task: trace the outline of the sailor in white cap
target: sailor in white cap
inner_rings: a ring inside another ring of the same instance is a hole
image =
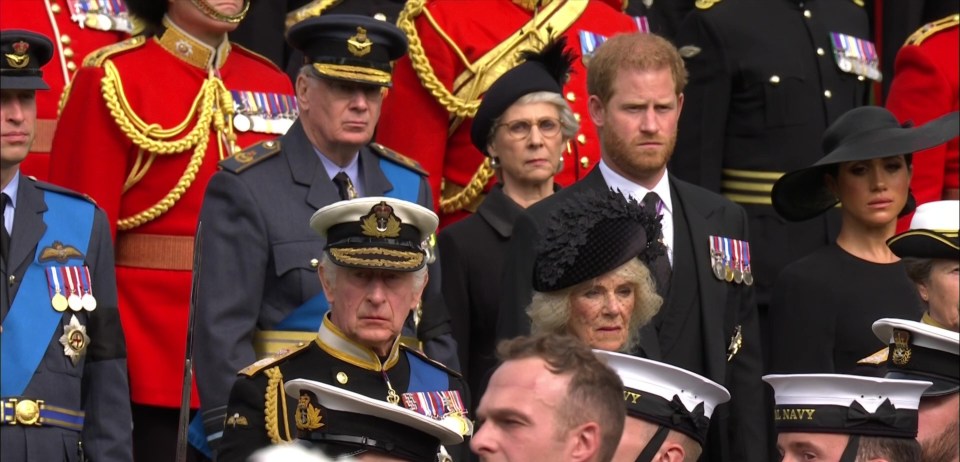
[[[612,462],[673,462],[698,460],[707,436],[709,420],[716,406],[729,400],[730,395],[726,388],[704,377],[674,366],[642,358],[606,351],[594,350],[594,354],[618,374],[623,382],[625,403],[627,415],[623,435]]]
[[[944,329],[913,321],[887,318],[876,321],[873,325],[873,330],[877,337],[889,344],[886,366],[887,378],[930,381],[934,384],[925,390],[920,400],[918,434],[917,438],[922,447],[922,461],[957,461],[960,456],[960,382],[960,334]]]
[[[311,217],[310,226],[326,238],[323,257],[317,268],[330,307],[312,341],[285,344],[286,352],[257,362],[241,371],[230,396],[218,460],[244,460],[258,448],[294,439],[303,423],[296,420],[297,399],[283,397],[283,381],[300,378],[319,381],[394,405],[416,407],[419,400],[406,400],[405,394],[442,393],[441,405],[428,407],[437,416],[458,415],[463,435],[471,432],[466,415],[469,403],[466,385],[459,374],[429,359],[420,352],[401,343],[400,336],[404,321],[419,304],[427,279],[427,257],[422,243],[436,230],[438,218],[432,211],[417,204],[387,197],[366,197],[336,202],[320,209]],[[450,449],[456,455],[466,457],[467,445]]]
[[[927,306],[927,311],[922,318],[925,323],[957,332],[960,328],[960,239],[957,234],[960,230],[960,200],[945,200],[921,204],[910,221],[910,229],[891,238],[887,242],[892,252],[902,259],[909,276],[917,286],[922,300]]]
[[[464,440],[458,431],[460,421],[431,417],[402,406],[371,398],[326,383],[296,378],[285,383],[286,394],[298,403],[296,408],[297,436],[303,444],[327,455],[336,457],[349,456],[359,460],[431,462],[437,461],[441,445],[456,445]]]
[[[767,375],[762,378],[773,387],[775,397],[774,422],[778,433],[777,448],[783,457],[783,462],[810,461],[853,462],[857,461],[916,462],[920,460],[920,446],[916,440],[918,408],[922,392],[932,384],[928,381],[900,380],[833,374],[798,374],[794,375]]]

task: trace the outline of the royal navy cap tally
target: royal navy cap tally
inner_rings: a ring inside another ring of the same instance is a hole
[[[402,31],[392,24],[361,15],[338,15],[317,16],[297,23],[288,29],[286,36],[287,42],[294,48],[303,52],[306,61],[324,78],[387,87],[392,86],[392,62],[404,55],[407,50],[407,40]]]
[[[706,439],[710,417],[717,406],[730,400],[730,395],[726,388],[699,375],[674,366],[650,360],[608,351],[594,350],[594,354],[618,374],[624,385],[624,398],[628,416],[652,422],[686,434],[703,445]]]
[[[900,438],[915,438],[917,434],[918,410],[921,393],[932,384],[927,381],[901,380],[837,374],[797,374],[793,375],[767,375],[762,379],[773,387],[775,398],[774,420],[778,433],[827,433]]]
[[[957,260],[960,256],[960,240],[957,235],[960,230],[960,200],[944,200],[925,203],[918,206],[913,216],[908,230],[889,239],[886,243],[897,256],[904,257],[944,259]]]
[[[924,391],[923,396],[942,396],[960,391],[960,334],[948,330],[914,321],[890,318],[877,320],[872,326],[874,333],[880,340],[889,344],[886,378],[930,381],[933,385]]]
[[[51,59],[53,52],[53,45],[49,38],[41,34],[26,30],[9,29],[0,31],[0,51],[4,57],[0,61],[0,88],[7,90],[47,90],[50,88],[43,79],[42,67]]]
[[[331,454],[341,454],[367,450],[374,450],[412,461],[436,460],[440,445],[455,445],[463,442],[463,437],[442,420],[434,419],[397,405],[358,394],[329,384],[303,379],[292,379],[284,385],[287,395],[299,400],[295,415],[298,438],[322,445],[324,450]]]
[[[310,219],[310,226],[328,240],[325,249],[333,262],[341,266],[371,269],[382,269],[409,272],[422,268],[426,262],[426,254],[422,245],[436,230],[439,220],[435,213],[422,206],[402,200],[384,197],[365,197],[337,202],[319,209]]]

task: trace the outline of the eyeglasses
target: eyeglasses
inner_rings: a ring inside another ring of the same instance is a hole
[[[531,120],[517,120],[498,124],[497,127],[503,126],[507,127],[507,133],[509,137],[515,140],[520,140],[525,139],[530,136],[535,124],[542,136],[550,138],[557,136],[561,130],[561,124],[558,118],[540,118],[535,122]]]

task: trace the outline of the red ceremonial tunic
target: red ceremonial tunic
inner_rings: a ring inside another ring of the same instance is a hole
[[[429,179],[438,212],[441,198],[447,198],[468,184],[486,157],[470,143],[471,118],[464,121],[448,136],[450,113],[423,85],[408,55],[397,61],[393,77],[393,86],[384,102],[377,135],[379,142],[415,159],[430,173]],[[472,64],[490,50],[517,33],[533,16],[532,12],[510,1],[470,0],[428,0],[424,7],[425,11],[413,20],[427,59],[437,79],[450,91],[456,78],[467,68],[456,49],[431,25],[426,16],[427,10],[439,27]],[[621,32],[634,32],[638,30],[634,20],[610,5],[620,6],[623,2],[591,0],[583,12],[563,34],[567,39],[567,47],[576,57],[570,78],[564,88],[564,96],[581,122],[580,130],[568,144],[571,149],[563,153],[564,167],[554,181],[567,186],[585,175],[600,160],[600,144],[587,108],[586,71],[581,54],[580,30],[608,37]],[[478,199],[463,210],[450,214],[441,212],[441,227],[465,217],[480,204]],[[495,180],[491,179],[484,189],[486,191]],[[445,182],[445,190],[441,192],[441,181]]]
[[[885,106],[902,122],[912,121],[916,127],[931,120],[960,109],[960,30],[958,26],[960,15],[954,15],[924,26],[916,32],[897,54],[894,77]],[[957,199],[960,186],[960,140],[954,138],[946,144],[916,153],[912,157],[913,173],[910,187],[918,204],[945,199]],[[899,222],[898,230],[905,230],[909,225],[909,216]]]
[[[236,45],[222,44],[217,52],[170,26],[161,38],[134,38],[100,51],[90,57],[76,76],[53,143],[51,180],[89,195],[107,212],[115,233],[118,292],[121,318],[127,340],[132,400],[145,405],[176,407],[180,405],[190,295],[193,242],[204,192],[209,179],[217,170],[218,160],[231,154],[211,122],[200,129],[207,146],[193,180],[188,186],[182,178],[195,153],[192,146],[170,155],[157,155],[139,181],[125,189],[129,174],[136,166],[139,150],[108,108],[104,80],[112,63],[122,85],[122,94],[132,113],[124,116],[128,121],[136,118],[164,129],[178,128],[195,106],[197,111],[208,106],[195,101],[208,76],[211,62],[216,64],[225,89],[293,95],[290,79],[268,60]],[[152,208],[180,184],[185,188],[167,211],[144,224],[125,230],[116,223]],[[276,134],[246,132],[237,134],[237,146],[242,147],[273,138]],[[167,140],[179,140],[199,124],[195,113],[178,133]],[[192,407],[198,407],[198,393],[192,392]],[[139,166],[149,165],[150,155],[144,155]]]
[[[20,166],[20,171],[42,180],[48,179],[49,153],[55,130],[59,100],[67,84],[79,68],[85,55],[97,49],[128,37],[126,33],[114,31],[105,31],[83,26],[70,18],[75,0],[1,0],[0,5],[0,29],[25,29],[45,35],[52,40],[54,45],[52,58],[43,68],[43,78],[51,90],[37,92],[37,126],[30,154]]]

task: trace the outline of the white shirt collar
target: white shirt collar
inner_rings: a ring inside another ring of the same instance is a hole
[[[662,177],[652,190],[646,188],[633,182],[619,174],[612,169],[601,159],[599,166],[602,175],[608,187],[633,197],[638,201],[642,201],[645,195],[651,191],[657,193],[663,203],[665,210],[671,214],[673,212],[669,181],[669,173],[665,170]]]

